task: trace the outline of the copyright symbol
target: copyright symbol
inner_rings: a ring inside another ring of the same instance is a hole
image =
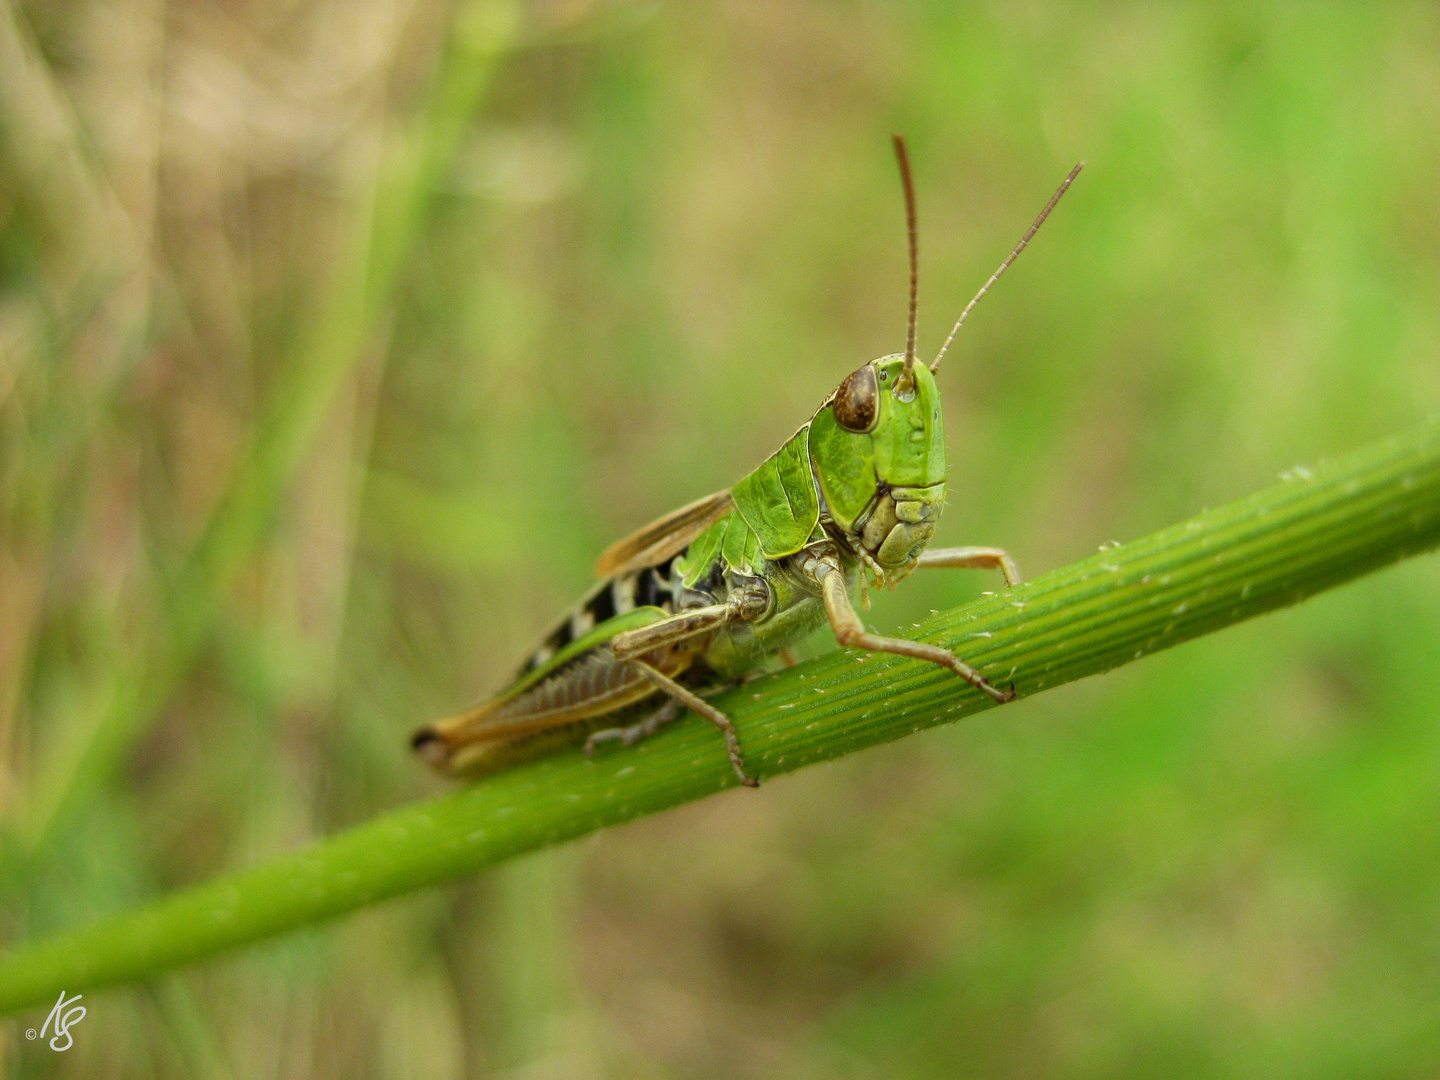
[[[37,1034],[36,1030],[32,1028],[28,1028],[26,1031],[26,1039],[32,1041],[37,1038]]]

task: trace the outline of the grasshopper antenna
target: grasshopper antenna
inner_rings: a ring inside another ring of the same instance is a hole
[[[892,137],[900,171],[906,206],[910,275],[907,341],[903,373],[895,387],[896,393],[907,392],[914,388],[913,366],[915,361],[918,314],[918,250],[916,205],[911,170],[904,137],[895,133]]]
[[[1058,202],[1084,167],[1082,160],[1070,171],[1016,246],[964,309],[945,341],[930,369],[933,373],[937,372],[941,361],[970,312],[1025,248]],[[909,370],[909,357],[907,356],[907,374]]]

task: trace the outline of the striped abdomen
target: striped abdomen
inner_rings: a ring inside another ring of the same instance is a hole
[[[628,664],[617,661],[605,634],[640,627],[666,616],[657,608],[643,608],[615,619],[568,646],[571,654],[561,653],[547,665],[526,675],[494,699],[469,712],[427,726],[415,735],[413,746],[429,762],[448,771],[489,771],[544,752],[550,745],[574,742],[576,730],[589,730],[612,723],[617,715],[657,694],[656,687]],[[671,677],[679,676],[690,666],[702,643],[692,640],[653,650],[642,657],[649,666]]]
[[[588,592],[573,609],[554,624],[517,673],[517,680],[540,667],[567,647],[617,615],[624,615],[643,607],[656,607],[670,614],[675,610],[672,565],[681,555],[658,565],[623,574],[601,581]]]

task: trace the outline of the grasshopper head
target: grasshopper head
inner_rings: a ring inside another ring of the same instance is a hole
[[[812,462],[833,520],[885,571],[903,575],[933,534],[944,500],[946,471],[940,401],[936,380],[924,364],[913,365],[910,386],[904,386],[905,356],[898,354],[874,360],[850,374],[812,421],[810,440]]]
[[[811,462],[831,518],[884,582],[893,583],[907,574],[934,532],[944,502],[946,471],[939,393],[933,374],[972,308],[1020,254],[1084,165],[1080,163],[1071,171],[1011,253],[965,307],[932,366],[915,362],[918,298],[918,248],[914,191],[904,139],[896,134],[894,142],[905,197],[910,261],[909,316],[906,353],[877,358],[850,374],[811,421],[809,439]]]

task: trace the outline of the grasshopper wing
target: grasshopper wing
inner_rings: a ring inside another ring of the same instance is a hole
[[[731,492],[727,489],[693,502],[662,517],[612,545],[601,554],[596,563],[595,570],[598,577],[606,578],[656,565],[681,552],[699,534],[735,508]]]
[[[655,695],[657,688],[630,665],[616,661],[607,643],[617,634],[663,621],[668,615],[664,609],[646,606],[609,619],[522,676],[493,699],[469,711],[424,726],[412,737],[412,745],[423,758],[444,772],[483,772],[530,757],[550,744],[573,742],[573,729],[582,722],[609,715]],[[679,674],[689,664],[689,656],[679,652],[664,658],[660,665],[668,675]]]

